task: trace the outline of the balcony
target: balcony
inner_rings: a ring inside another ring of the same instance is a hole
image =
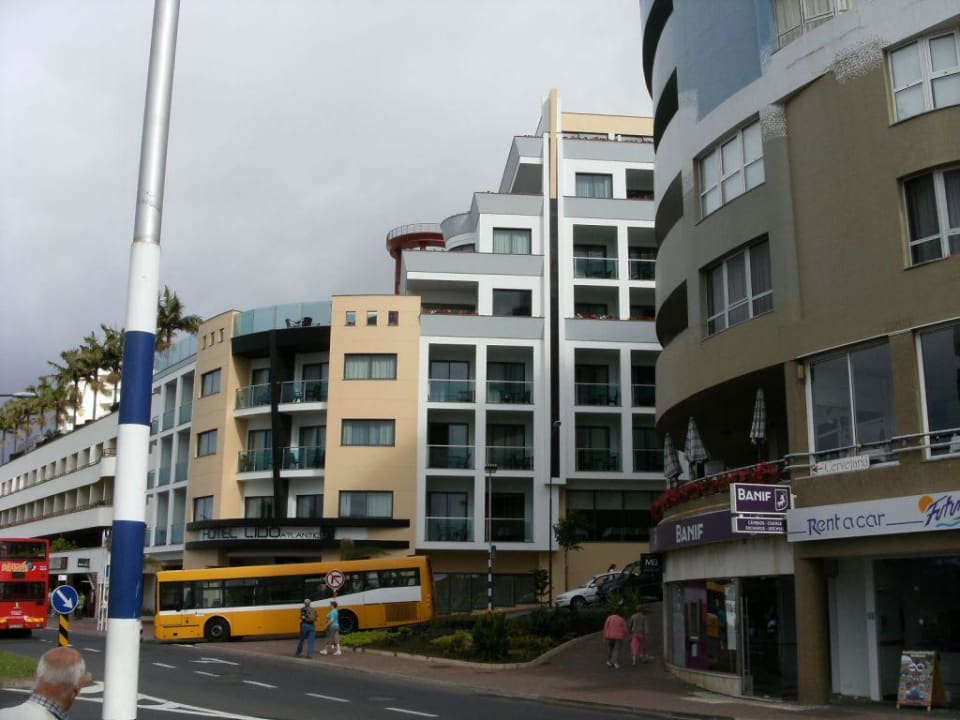
[[[630,280],[634,280],[651,281],[655,280],[655,273],[656,261],[647,259],[630,259],[629,264]]]
[[[632,405],[635,407],[651,407],[655,406],[655,384],[646,384],[634,383],[632,386]]]
[[[159,423],[160,419],[159,416],[151,418],[151,422],[150,429],[151,435],[156,435],[159,430]]]
[[[272,471],[273,467],[273,463],[272,450],[260,449],[262,450],[249,450],[240,452],[238,460],[238,472],[265,472]]]
[[[576,469],[579,471],[592,471],[617,472],[621,470],[620,458],[618,452],[612,449],[578,448],[576,451]]]
[[[171,531],[170,540],[171,544],[182,544],[184,541],[184,524],[173,524],[171,527]]]
[[[426,517],[426,540],[438,542],[471,542],[473,537],[473,518],[459,517]]]
[[[525,518],[502,518],[494,517],[488,519],[493,542],[532,542],[532,522]],[[485,541],[490,542],[491,538],[485,529]]]
[[[435,379],[430,378],[429,383],[429,390],[428,401],[433,402],[465,402],[470,403],[475,402],[475,380],[457,380]]]
[[[236,410],[258,407],[267,406],[271,405],[271,385],[267,383],[242,387],[237,389],[236,402]]]
[[[237,315],[234,321],[234,337],[275,329],[279,329],[295,327],[330,326],[331,310],[332,304],[327,301],[270,306],[247,311]]]
[[[161,430],[166,430],[171,429],[174,425],[175,413],[175,409],[170,409],[163,413],[162,417],[161,426]]]
[[[161,466],[159,469],[157,486],[161,487],[169,484],[171,480],[171,467],[167,466],[165,467]]]
[[[581,406],[619,406],[620,402],[619,386],[611,383],[575,383],[575,393],[576,397],[575,404]]]
[[[634,449],[633,454],[633,470],[636,472],[662,472],[664,468],[664,455],[662,449]]]
[[[179,411],[179,415],[178,424],[184,424],[190,422],[192,418],[192,403],[185,403],[180,406]]]
[[[174,478],[174,482],[184,482],[188,479],[189,461],[182,461],[184,462],[179,462],[175,465]]]
[[[602,258],[574,257],[574,278],[597,279],[617,279],[617,260],[614,258]]]
[[[281,383],[281,403],[326,402],[327,396],[328,380],[313,379],[311,380],[289,381]]]
[[[145,547],[150,547],[152,544],[153,528],[146,526],[145,529],[144,543]]]
[[[472,445],[428,445],[428,458],[427,467],[431,469],[472,469],[474,465]]]
[[[499,469],[516,470],[532,470],[534,459],[532,447],[514,446],[488,446],[486,463],[496,465]]]
[[[166,527],[159,527],[155,529],[154,538],[154,545],[167,545],[167,531]]]
[[[532,400],[533,383],[528,381],[487,381],[487,402],[494,404],[530,404]]]
[[[149,470],[147,473],[147,479],[146,477],[147,485],[147,489],[151,489],[155,486],[156,474],[154,470]]]
[[[305,447],[287,447],[282,449],[282,469],[289,470],[320,469],[325,468],[325,447],[313,446],[307,446]]]

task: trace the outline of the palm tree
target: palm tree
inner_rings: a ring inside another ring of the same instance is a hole
[[[190,334],[196,334],[202,321],[200,315],[184,315],[184,307],[179,297],[165,285],[163,291],[158,299],[156,339],[155,347],[158,352],[162,352],[172,346],[174,337],[177,332],[186,332]]]
[[[0,407],[0,448],[2,448],[2,454],[0,454],[0,461],[5,461],[6,457],[6,447],[8,438],[8,434],[13,434],[15,431],[15,424],[13,419],[12,404],[9,401]],[[16,441],[14,435],[14,443]]]
[[[103,356],[103,369],[107,371],[105,381],[114,390],[118,389],[122,373],[122,367],[124,344],[124,331],[101,324],[101,328],[104,334],[104,340],[102,344]],[[117,392],[115,407],[119,402],[119,392]]]
[[[84,338],[84,344],[80,349],[80,364],[86,385],[93,393],[93,403],[92,420],[97,420],[97,398],[99,392],[106,395],[112,394],[101,373],[104,368],[106,356],[105,348],[98,340],[94,330]]]
[[[79,384],[84,375],[80,360],[80,352],[78,348],[60,352],[62,365],[51,361],[47,361],[56,371],[55,378],[58,386],[67,387],[72,387],[72,391],[68,394],[66,406],[73,410],[72,424],[75,428],[77,424],[77,411],[82,403],[82,394],[79,388]]]

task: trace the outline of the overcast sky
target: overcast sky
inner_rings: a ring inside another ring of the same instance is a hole
[[[189,311],[207,317],[224,310],[328,298],[339,293],[392,292],[393,265],[384,247],[387,230],[406,223],[438,220],[469,209],[472,191],[496,190],[512,136],[535,132],[542,98],[557,86],[564,111],[650,115],[650,102],[642,81],[640,12],[637,0],[186,0],[181,6],[162,230],[161,283],[177,291]],[[0,0],[0,392],[18,391],[49,371],[48,364],[102,322],[119,327],[124,321],[128,259],[132,235],[153,1]]]

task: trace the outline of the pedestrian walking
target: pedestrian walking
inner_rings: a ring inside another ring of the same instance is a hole
[[[619,658],[621,645],[628,632],[627,623],[621,613],[622,604],[618,606],[605,620],[603,631],[603,637],[608,647],[607,667],[612,667],[616,669],[620,669]]]
[[[327,646],[319,652],[322,655],[327,655],[330,648],[334,649],[333,655],[337,656],[342,655],[340,645],[339,632],[340,630],[338,604],[336,601],[331,601],[330,610],[326,617],[327,624],[326,628],[327,638]]]
[[[628,627],[631,638],[631,647],[632,665],[636,667],[638,656],[644,661],[649,660],[648,651],[648,629],[646,613],[646,609],[642,609],[631,616],[628,622]]]
[[[86,672],[85,661],[78,651],[70,647],[56,647],[44,653],[39,662],[35,671],[33,691],[26,701],[16,706],[0,710],[0,720],[67,720],[69,710],[83,687],[90,682],[90,675]]]
[[[77,604],[74,610],[74,619],[81,618],[85,616],[86,601],[87,599],[85,594],[79,592]]]
[[[311,605],[311,600],[306,598],[300,612],[300,633],[295,655],[299,657],[301,654],[306,640],[307,658],[312,658],[315,646],[317,612]]]

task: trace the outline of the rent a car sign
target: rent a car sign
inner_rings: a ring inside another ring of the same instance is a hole
[[[937,531],[960,529],[960,490],[841,504],[796,508],[787,512],[787,535],[789,541],[796,542],[879,535]]]

